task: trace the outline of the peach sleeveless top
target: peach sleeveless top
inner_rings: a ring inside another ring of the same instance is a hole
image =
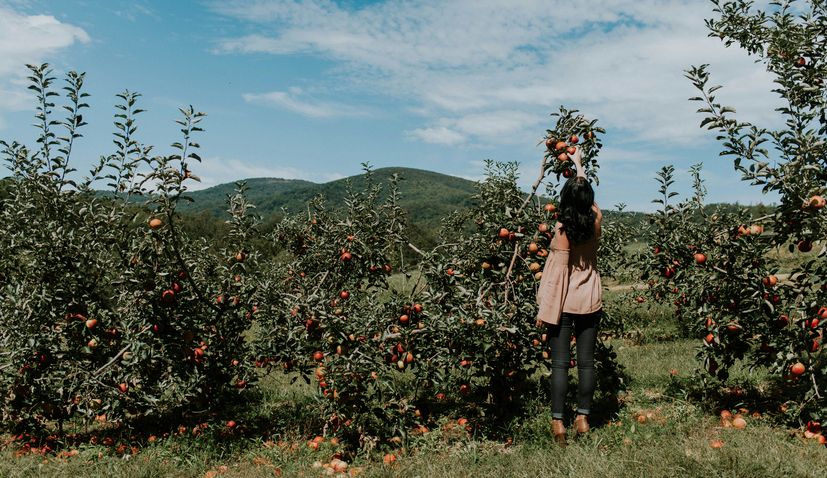
[[[572,244],[568,250],[557,247],[557,238],[560,233],[561,223],[555,225],[555,235],[551,245],[551,254],[545,265],[537,293],[538,313],[537,320],[556,325],[560,322],[560,313],[587,314],[599,311],[602,307],[602,284],[597,268],[597,253],[599,242],[599,229],[593,238],[582,244]]]

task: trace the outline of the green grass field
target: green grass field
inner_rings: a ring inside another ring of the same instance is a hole
[[[546,404],[537,404],[537,414],[526,419],[512,429],[513,443],[477,439],[438,429],[414,438],[391,466],[383,463],[383,452],[376,451],[342,456],[349,464],[347,476],[383,477],[552,476],[658,477],[687,476],[754,477],[823,476],[827,465],[827,448],[802,437],[800,432],[778,425],[768,412],[756,418],[748,414],[746,430],[721,427],[718,411],[688,398],[673,384],[691,382],[696,341],[681,338],[666,308],[644,308],[634,320],[635,333],[629,338],[611,340],[632,381],[619,414],[608,423],[598,424],[587,437],[571,439],[568,448],[560,448],[552,442],[549,430],[550,412]],[[143,444],[135,455],[119,455],[110,447],[89,444],[75,447],[76,455],[68,457],[31,455],[15,456],[16,445],[6,446],[0,453],[0,476],[85,477],[193,477],[328,476],[328,471],[319,465],[330,461],[339,448],[325,441],[316,452],[305,443],[317,433],[310,427],[313,403],[312,389],[301,381],[291,384],[288,376],[277,374],[264,381],[264,401],[246,416],[268,417],[271,437],[228,437],[210,427],[197,437],[191,431]],[[765,378],[762,373],[739,369],[734,371],[732,380],[762,389]],[[722,440],[723,447],[711,447],[712,440]]]

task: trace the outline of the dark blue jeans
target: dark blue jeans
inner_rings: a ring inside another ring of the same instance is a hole
[[[549,344],[551,348],[552,368],[551,382],[552,396],[552,417],[556,419],[563,419],[565,415],[565,401],[568,385],[568,371],[570,367],[570,342],[573,331],[576,338],[576,351],[578,376],[577,413],[586,415],[590,413],[596,382],[594,360],[594,354],[599,324],[602,314],[601,310],[590,314],[578,314],[562,313],[559,325],[548,325]]]

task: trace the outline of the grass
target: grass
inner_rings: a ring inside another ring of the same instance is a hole
[[[513,428],[513,444],[470,437],[459,438],[439,429],[416,438],[393,465],[383,465],[382,452],[364,452],[348,459],[351,469],[366,477],[465,477],[474,475],[520,477],[549,476],[662,477],[682,476],[725,477],[822,476],[827,466],[827,449],[773,422],[772,416],[749,417],[747,429],[722,428],[716,411],[688,398],[677,385],[691,383],[696,341],[677,337],[677,326],[656,308],[634,319],[643,336],[611,340],[620,361],[626,368],[632,380],[620,411],[609,423],[599,423],[587,437],[572,440],[564,450],[553,444],[549,431],[550,407],[540,403],[539,412]],[[287,375],[272,375],[263,383],[263,402],[253,414],[269,417],[270,435],[253,438],[226,437],[218,430],[209,429],[202,435],[193,437],[191,431],[144,445],[136,455],[117,456],[109,446],[85,445],[78,447],[75,457],[27,455],[16,457],[14,445],[0,451],[0,477],[109,477],[194,477],[327,476],[319,465],[330,460],[338,448],[326,442],[315,452],[306,447],[306,440],[315,434],[312,416],[312,389],[301,381],[291,384]],[[760,385],[767,379],[762,373],[741,369],[733,370],[733,382]],[[722,440],[723,446],[717,449],[710,446],[711,440]]]

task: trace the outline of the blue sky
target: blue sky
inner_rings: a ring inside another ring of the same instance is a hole
[[[695,95],[682,70],[694,64],[710,63],[714,81],[725,85],[718,98],[736,107],[741,118],[772,127],[777,121],[769,74],[740,51],[707,37],[703,20],[712,14],[709,2],[698,0],[593,0],[587,3],[567,0],[348,1],[312,0],[147,1],[0,0],[0,138],[33,143],[32,102],[25,88],[23,63],[50,62],[59,74],[72,69],[87,72],[87,91],[92,94],[84,139],[77,150],[73,165],[83,173],[99,155],[110,153],[114,95],[126,88],[143,93],[139,139],[164,153],[176,138],[176,107],[191,104],[208,114],[202,138],[204,163],[194,169],[206,186],[251,177],[288,177],[321,182],[359,173],[362,164],[422,168],[473,179],[481,178],[483,160],[520,161],[524,185],[533,181],[543,151],[536,144],[552,121],[548,115],[563,104],[598,118],[606,130],[597,199],[605,209],[622,201],[637,210],[649,210],[657,189],[653,174],[664,164],[676,164],[685,192],[690,182],[685,173],[689,165],[703,161],[710,200],[749,203],[774,200],[741,182],[728,161],[718,157],[713,135],[698,128],[697,106],[685,99]]]

